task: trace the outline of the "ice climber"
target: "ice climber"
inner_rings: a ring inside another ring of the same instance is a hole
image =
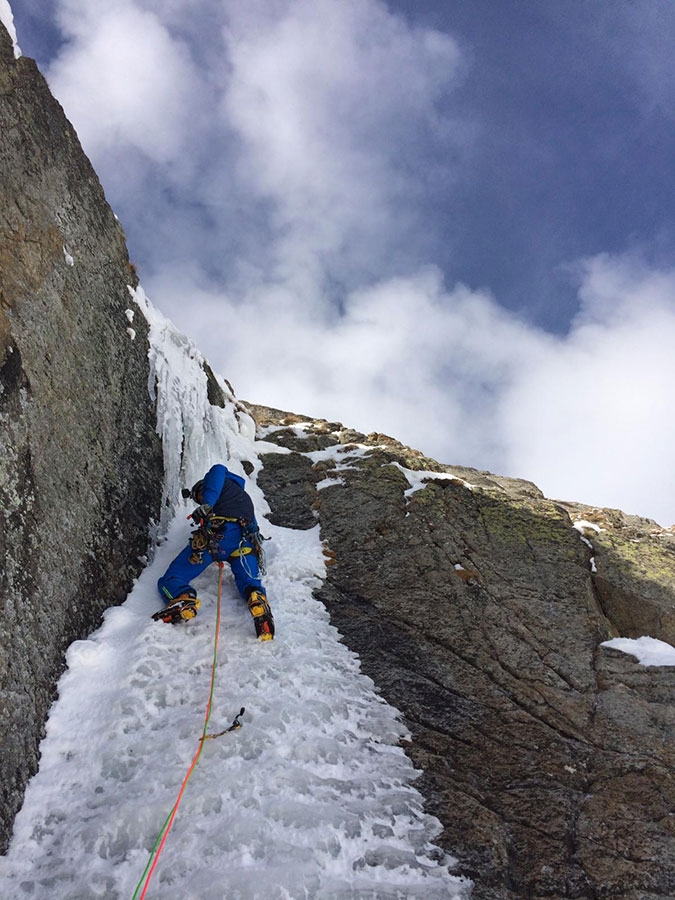
[[[199,505],[189,516],[198,527],[192,534],[189,544],[173,561],[158,582],[158,588],[166,607],[153,615],[154,619],[174,624],[195,617],[201,603],[190,583],[212,563],[226,561],[230,564],[238,590],[246,602],[254,621],[257,636],[262,640],[272,640],[274,633],[274,620],[260,577],[259,557],[261,553],[260,535],[255,516],[253,502],[246,492],[244,479],[228,470],[224,465],[216,464],[190,489],[183,489],[184,498],[190,497]]]

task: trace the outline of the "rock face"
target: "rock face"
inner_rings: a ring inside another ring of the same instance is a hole
[[[620,897],[629,900],[675,897],[675,668],[642,668],[632,657],[599,645],[609,637],[649,635],[675,641],[675,538],[655,523],[611,511],[549,501],[533,484],[435,463],[381,435],[358,435],[335,423],[309,421],[278,411],[250,406],[266,439],[292,452],[266,455],[260,479],[277,523],[303,528],[320,523],[328,573],[319,594],[334,622],[386,699],[402,711],[413,738],[407,750],[423,773],[417,785],[444,826],[443,845],[459,858],[459,871],[475,880],[475,900]]]
[[[126,310],[132,303],[127,286],[138,283],[128,259],[123,232],[105,200],[102,189],[69,124],[31,59],[14,57],[7,32],[0,23],[0,159],[2,170],[0,215],[0,552],[2,559],[0,595],[0,848],[4,847],[28,777],[37,769],[39,738],[68,643],[91,632],[105,608],[125,598],[148,544],[148,522],[158,514],[162,475],[161,445],[155,433],[155,411],[148,392],[147,329],[139,311],[130,323]]]

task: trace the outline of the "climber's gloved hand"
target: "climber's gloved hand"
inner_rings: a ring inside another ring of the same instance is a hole
[[[213,509],[211,505],[205,502],[198,507],[190,514],[190,518],[197,524],[203,521],[208,522],[210,517],[213,513]]]

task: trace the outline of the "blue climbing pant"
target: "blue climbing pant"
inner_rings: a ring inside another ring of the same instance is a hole
[[[242,541],[242,529],[238,523],[227,523],[223,531],[211,545],[212,552],[204,549],[197,559],[190,544],[175,558],[157,584],[159,592],[166,604],[192,589],[190,583],[215,561],[227,561],[231,568],[238,591],[245,599],[252,589],[264,591],[259,575],[258,561],[251,544],[247,540]]]

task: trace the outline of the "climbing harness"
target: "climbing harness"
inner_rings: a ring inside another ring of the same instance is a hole
[[[243,519],[218,516],[211,516],[208,521],[203,521],[191,537],[190,544],[193,552],[189,559],[190,563],[197,564],[202,563],[204,552],[208,552],[217,560],[220,553],[219,541],[222,536],[221,529],[227,523],[236,523],[240,525],[242,532],[240,546],[229,555],[228,561],[237,558],[241,558],[248,575],[255,576],[242,558],[253,553],[258,561],[259,574],[263,576],[267,574],[263,541],[270,540],[261,535],[258,526]]]
[[[205,715],[202,734],[198,742],[198,747],[183,781],[173,808],[162,826],[156,842],[150,854],[149,860],[134,892],[132,900],[144,900],[153,874],[171,828],[187,785],[196,767],[203,749],[205,740],[216,738],[242,727],[241,718],[246,710],[243,706],[230,727],[215,734],[206,734],[211,715],[215,683],[220,626],[221,608],[223,562],[218,561],[219,576],[214,648],[211,672],[210,689]]]

